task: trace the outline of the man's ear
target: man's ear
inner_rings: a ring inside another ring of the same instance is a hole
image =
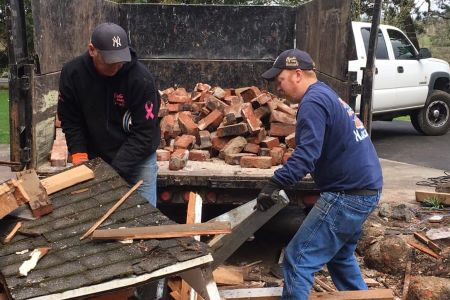
[[[302,70],[301,69],[297,69],[295,70],[296,76],[296,81],[299,82],[302,80],[304,75]]]
[[[91,43],[89,43],[88,46],[88,51],[91,57],[95,56],[96,50],[93,44]]]

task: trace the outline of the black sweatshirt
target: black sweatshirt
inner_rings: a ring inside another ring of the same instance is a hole
[[[83,152],[88,153],[90,159],[100,157],[114,167],[120,175],[126,177],[135,166],[155,152],[160,142],[160,133],[158,115],[160,104],[159,91],[156,89],[153,76],[143,64],[137,61],[135,52],[131,49],[132,61],[123,65],[117,74],[111,77],[101,76],[95,69],[92,59],[87,52],[64,65],[60,75],[58,109],[58,113],[67,141],[69,152],[73,154]],[[127,111],[130,113],[132,125],[128,134],[123,127],[123,119]]]

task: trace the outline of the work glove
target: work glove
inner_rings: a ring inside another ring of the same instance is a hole
[[[272,179],[270,179],[261,190],[257,197],[257,203],[255,207],[257,209],[261,211],[264,211],[268,209],[274,205],[277,201],[278,195],[281,189],[281,187],[277,182]]]
[[[72,163],[75,167],[76,166],[88,161],[88,154],[86,153],[76,153],[72,154]]]

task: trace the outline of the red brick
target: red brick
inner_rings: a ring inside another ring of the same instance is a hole
[[[216,132],[215,132],[211,134],[211,138],[212,148],[218,151],[222,150],[224,146],[228,143],[231,138],[227,137],[219,137]]]
[[[277,105],[277,110],[279,110],[290,115],[294,117],[296,117],[297,113],[297,110],[292,108],[286,104],[280,101],[281,100],[276,100],[275,102]]]
[[[294,125],[275,122],[274,122],[270,124],[270,128],[269,135],[272,136],[285,137],[295,132],[295,130],[296,126]]]
[[[211,86],[207,84],[201,83],[197,83],[195,87],[195,91],[202,92],[206,92],[210,90],[211,88]]]
[[[50,162],[51,166],[55,166],[62,167],[66,166],[68,158],[68,148],[66,142],[64,133],[63,133],[61,128],[56,128],[56,135],[52,148],[50,156]]]
[[[161,94],[169,95],[170,94],[174,92],[176,90],[172,87],[170,87],[166,89],[162,91],[161,90]]]
[[[224,157],[225,163],[232,165],[240,165],[240,161],[243,156],[255,156],[255,154],[247,153],[234,153],[236,154],[225,155],[225,159]]]
[[[256,144],[252,143],[246,143],[248,144],[244,147],[243,151],[246,152],[251,153],[258,154],[260,150],[260,146]]]
[[[192,101],[189,94],[188,94],[184,88],[177,88],[176,90],[168,95],[168,99],[169,103],[188,103]]]
[[[272,164],[273,166],[278,165],[282,163],[283,159],[284,152],[285,152],[283,148],[279,147],[274,147],[274,148],[270,150],[270,154],[272,159]]]
[[[167,107],[164,107],[160,108],[160,109],[158,113],[158,118],[162,118],[168,115],[169,113],[169,109],[168,111]]]
[[[226,92],[222,88],[218,87],[214,87],[211,91],[213,96],[219,99],[223,100],[225,96]]]
[[[192,111],[195,112],[201,112],[203,108],[204,108],[206,103],[204,102],[194,102],[196,103],[192,103]]]
[[[239,123],[237,124],[225,126],[219,126],[217,130],[217,135],[220,137],[236,135],[243,135],[243,134],[248,132],[248,127],[246,123]]]
[[[156,152],[157,157],[157,161],[169,161],[170,159],[171,154],[170,151],[165,150],[161,149],[157,149]]]
[[[234,113],[229,113],[227,114],[226,114],[224,119],[223,122],[224,125],[232,125],[237,123],[236,117]]]
[[[173,151],[174,153],[174,149],[175,139],[170,139],[169,144],[164,147],[163,149],[168,151],[172,153]]]
[[[237,122],[241,122],[243,120],[241,112],[242,108],[242,104],[236,104],[229,106],[224,109],[224,113],[225,115],[230,114],[234,114]]]
[[[198,128],[197,124],[195,124],[191,117],[191,113],[189,112],[182,112],[178,114],[178,122],[182,132],[188,134],[196,136],[198,135],[199,128]]]
[[[181,131],[178,125],[177,119],[175,115],[170,115],[170,114],[164,117],[163,117],[160,123],[161,135],[162,136],[166,139],[170,138],[170,137],[174,138],[179,135]]]
[[[270,122],[276,122],[294,125],[296,124],[296,121],[294,117],[286,113],[280,111],[274,110],[272,112],[271,110]]]
[[[280,145],[279,139],[275,137],[265,137],[267,138],[260,143],[261,147],[263,147],[271,149]]]
[[[210,155],[209,151],[203,150],[190,150],[189,155],[189,160],[194,161],[205,161],[210,159]]]
[[[252,98],[252,103],[255,102],[259,103],[258,104],[257,107],[264,105],[273,98],[267,93],[262,93],[256,97],[253,100]]]
[[[266,138],[266,130],[263,128],[261,128],[261,129],[257,134],[253,136],[247,137],[247,141],[250,143],[259,144]]]
[[[170,158],[169,165],[169,169],[172,170],[178,170],[182,169],[186,166],[189,155],[189,151],[184,149],[176,149],[172,154]]]
[[[169,113],[179,112],[180,110],[180,104],[178,103],[170,103],[166,104],[166,107]]]
[[[206,101],[206,107],[211,110],[217,109],[223,113],[226,107],[228,107],[228,105],[224,102],[220,100],[212,95],[208,94],[207,96],[206,94],[204,101]]]
[[[259,150],[258,156],[269,156],[269,157],[271,156],[270,151],[272,149],[260,147],[260,152]]]
[[[246,168],[255,168],[266,169],[271,168],[272,164],[272,159],[271,157],[259,156],[245,156],[241,158],[240,163],[241,167]]]
[[[242,105],[242,114],[249,126],[248,126],[251,133],[255,133],[259,131],[261,128],[260,126],[262,125],[260,120],[255,117],[251,104],[247,103],[246,103]]]
[[[239,136],[232,139],[224,146],[222,150],[220,150],[220,157],[223,158],[227,155],[239,153],[242,151],[247,143],[246,139],[243,137]]]
[[[285,141],[286,145],[290,148],[294,148],[296,147],[295,134],[296,133],[293,133],[289,135],[285,138]]]
[[[270,110],[268,106],[262,106],[254,110],[255,117],[259,119],[261,119],[266,116],[270,115]]]
[[[238,96],[226,96],[224,99],[224,101],[226,104],[231,105],[241,104],[243,103],[242,99]]]
[[[236,94],[238,94],[243,98],[244,102],[249,102],[253,99],[261,94],[261,91],[256,87],[254,86],[250,86],[252,87],[247,87],[234,90],[236,91]]]
[[[198,147],[199,149],[203,149],[210,148],[212,147],[211,138],[210,132],[205,130],[203,130],[199,132],[200,144]]]
[[[293,152],[293,151],[289,149],[284,153],[283,158],[283,164],[286,164],[287,161],[292,154]]]
[[[198,123],[198,128],[199,130],[203,130],[209,126],[211,127],[211,130],[214,130],[219,126],[223,119],[223,114],[217,109],[215,109],[215,110],[208,114],[205,118],[201,119]]]
[[[174,148],[177,149],[192,149],[195,143],[196,139],[196,137],[192,135],[189,135],[185,134],[181,136],[180,136],[175,139]]]

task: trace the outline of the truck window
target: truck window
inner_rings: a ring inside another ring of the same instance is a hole
[[[388,33],[393,48],[395,59],[402,60],[407,60],[416,59],[416,54],[415,50],[413,46],[403,33],[399,31],[390,29],[389,28]]]
[[[376,59],[389,59],[386,45],[383,33],[379,29],[378,33],[377,44],[376,55]],[[365,48],[366,54],[367,57],[369,42],[370,32],[370,28],[365,27],[367,28],[361,28],[361,31]]]

